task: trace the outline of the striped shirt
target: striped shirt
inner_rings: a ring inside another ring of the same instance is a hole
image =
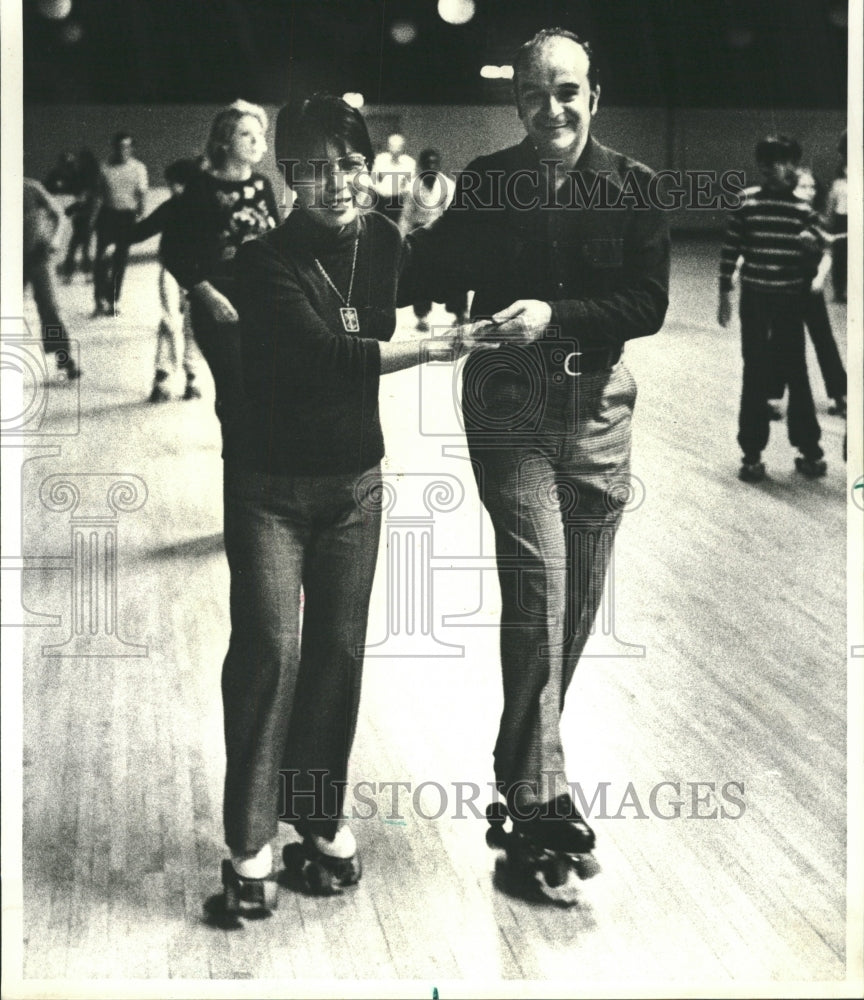
[[[761,187],[753,187],[743,191],[741,204],[730,215],[721,257],[720,288],[722,292],[730,291],[736,266],[741,259],[741,284],[754,290],[772,293],[792,293],[802,290],[807,284],[812,271],[811,263],[814,247],[822,248],[824,240],[817,228],[818,218],[809,205],[792,194],[767,190]]]

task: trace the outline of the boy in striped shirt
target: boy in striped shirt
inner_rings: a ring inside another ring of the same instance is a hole
[[[744,191],[741,203],[730,217],[721,260],[718,322],[725,328],[731,319],[732,278],[737,264],[741,259],[739,306],[743,363],[743,380],[739,418],[738,442],[744,454],[739,479],[756,483],[766,476],[761,454],[769,438],[770,418],[767,404],[772,364],[780,364],[780,373],[789,392],[787,424],[790,443],[802,453],[795,460],[796,469],[810,479],[825,475],[827,468],[819,442],[821,436],[806,368],[803,309],[810,282],[808,258],[822,240],[812,208],[794,195],[801,152],[798,142],[783,136],[771,136],[757,143],[756,158],[762,184]]]

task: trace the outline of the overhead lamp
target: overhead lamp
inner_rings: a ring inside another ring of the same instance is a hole
[[[38,0],[37,4],[37,8],[42,16],[51,20],[63,20],[70,14],[72,7],[72,0]]]
[[[509,80],[513,78],[514,72],[512,65],[496,65],[488,64],[481,67],[480,72],[481,77],[488,79],[498,79]]]
[[[453,25],[462,25],[468,23],[473,17],[475,13],[475,5],[474,0],[438,0],[437,8],[439,16],[446,22]]]
[[[406,20],[398,20],[393,22],[390,28],[390,35],[393,41],[404,46],[414,41],[417,35],[417,29],[413,22]]]

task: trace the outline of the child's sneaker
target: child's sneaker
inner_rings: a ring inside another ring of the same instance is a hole
[[[185,389],[183,395],[183,400],[195,400],[201,398],[201,393],[195,384],[193,380],[187,380]]]
[[[758,458],[754,461],[749,461],[745,458],[742,462],[738,475],[740,481],[753,483],[760,482],[765,479],[766,471],[765,464]]]
[[[837,397],[834,401],[827,409],[827,414],[839,416],[846,418],[847,414],[847,406],[845,397]]]
[[[827,471],[827,464],[824,459],[818,458],[809,458],[805,456],[797,456],[795,460],[795,469],[809,479],[823,477]]]

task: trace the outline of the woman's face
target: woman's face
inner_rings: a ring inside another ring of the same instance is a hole
[[[227,147],[227,159],[242,163],[249,166],[253,166],[259,163],[267,149],[266,141],[261,123],[257,118],[251,115],[245,115],[238,120],[231,140]]]
[[[324,226],[338,229],[350,224],[356,219],[359,211],[356,181],[359,174],[369,169],[364,156],[347,143],[344,154],[335,143],[327,142],[318,154],[306,162],[297,164],[294,171],[296,200],[295,207],[309,211],[311,217]]]

